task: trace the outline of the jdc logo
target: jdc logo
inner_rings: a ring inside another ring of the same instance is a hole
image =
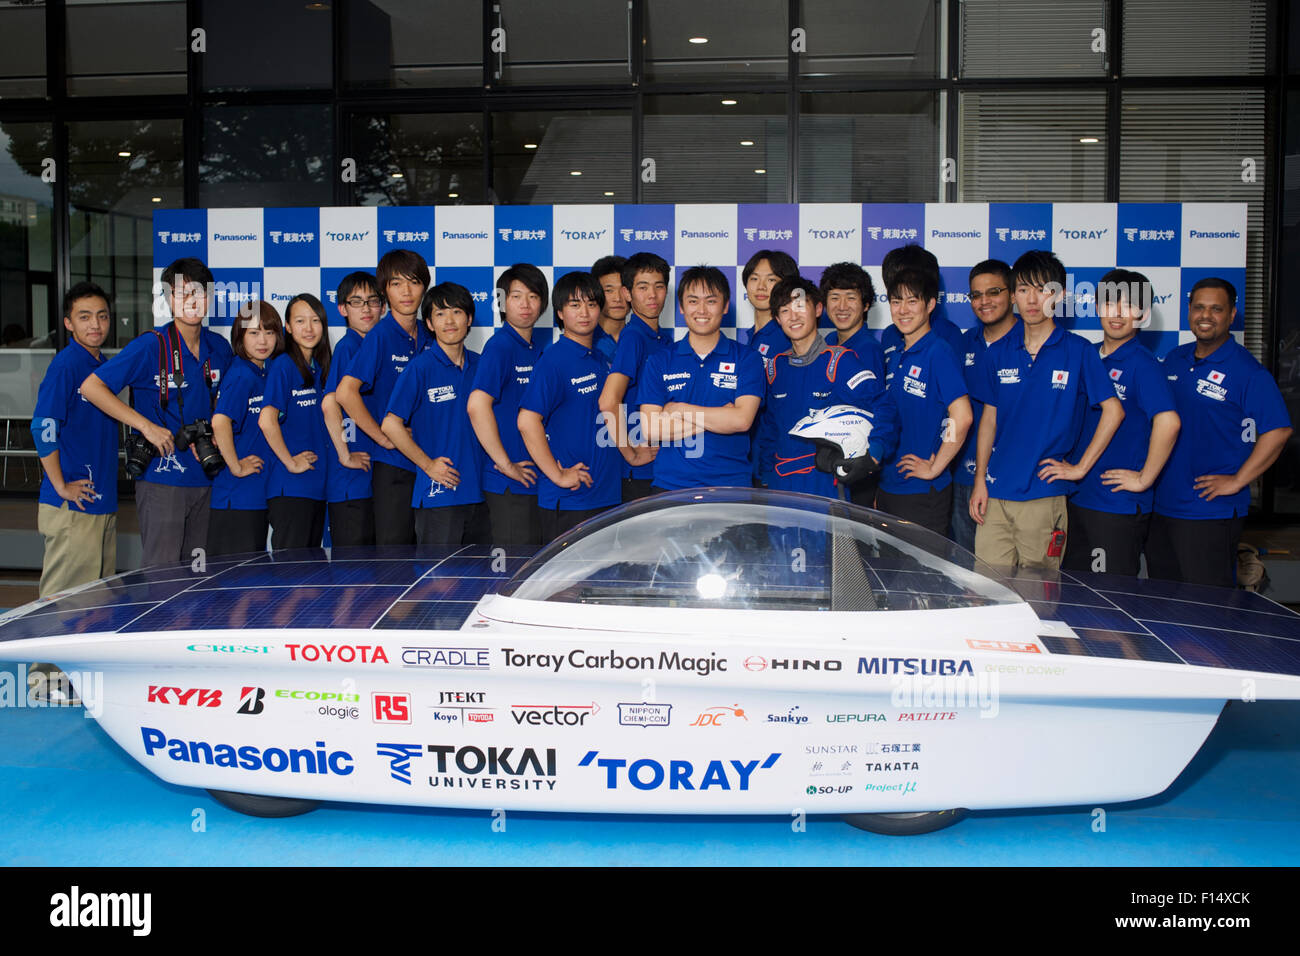
[[[701,712],[689,726],[694,727],[718,727],[723,726],[725,722],[734,718],[748,722],[748,718],[743,710],[733,705],[729,707],[725,706],[710,707]]]

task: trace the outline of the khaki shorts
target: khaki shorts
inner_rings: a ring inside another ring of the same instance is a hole
[[[1064,495],[1025,501],[1014,501],[990,498],[983,525],[976,526],[975,553],[979,559],[999,568],[1027,568],[1060,569],[1061,553],[1049,558],[1047,551],[1053,530],[1068,531],[1067,499]]]

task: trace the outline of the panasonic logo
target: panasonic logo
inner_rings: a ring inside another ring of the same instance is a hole
[[[681,238],[692,239],[725,239],[730,238],[729,232],[723,231],[697,231],[683,230],[680,234]]]
[[[1189,238],[1210,239],[1216,239],[1241,238],[1240,231],[1219,231],[1211,232],[1201,231],[1193,229],[1189,231]]]
[[[259,237],[255,234],[224,234],[214,233],[211,238],[215,241],[256,241]]]
[[[472,240],[474,239],[485,240],[489,238],[488,232],[449,232],[445,231],[441,234],[443,239],[462,240]]]
[[[983,234],[979,231],[956,231],[930,230],[931,238],[982,238]]]

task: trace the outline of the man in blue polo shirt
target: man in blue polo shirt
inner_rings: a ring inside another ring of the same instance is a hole
[[[942,282],[939,263],[935,255],[918,244],[910,243],[887,252],[882,261],[882,279],[887,289],[897,273],[906,270],[920,271],[932,277],[936,288],[941,288]],[[943,315],[938,315],[931,318],[931,331],[948,344],[955,356],[961,354],[963,330]],[[882,330],[880,341],[886,360],[903,346],[902,337],[895,326],[889,325]]]
[[[542,544],[539,512],[537,506],[536,471],[519,434],[517,424],[519,404],[537,361],[550,341],[549,330],[534,328],[549,302],[549,288],[544,274],[534,265],[519,262],[501,274],[497,282],[502,324],[484,347],[467,409],[475,432],[489,461],[484,476],[484,492],[491,522],[493,544],[532,546]]]
[[[666,298],[670,270],[666,261],[655,253],[639,252],[628,258],[623,268],[623,286],[630,302],[632,313],[619,339],[611,369],[600,395],[600,410],[613,417],[615,434],[619,447],[646,446],[640,413],[639,387],[646,360],[653,354],[671,347],[673,343],[672,329],[659,329],[659,320]],[[653,471],[649,464],[625,469],[622,498],[626,503],[650,494]]]
[[[874,284],[869,274],[858,263],[840,262],[827,267],[821,276],[819,287],[825,299],[825,311],[835,329],[824,337],[828,346],[838,345],[851,349],[864,364],[883,381],[885,377],[884,353],[876,337],[866,324],[867,314],[875,300]],[[880,475],[878,472],[852,484],[849,490],[850,498],[854,503],[874,508]]]
[[[475,539],[485,524],[478,513],[483,509],[482,474],[485,458],[468,418],[467,403],[475,377],[478,355],[464,347],[475,309],[471,293],[460,284],[444,282],[429,289],[422,302],[423,319],[437,343],[416,357],[396,383],[381,427],[398,449],[418,469],[411,499],[417,543],[423,547],[456,547],[489,542]]]
[[[46,541],[39,592],[41,598],[115,573],[118,452],[118,425],[81,396],[80,384],[106,362],[100,350],[112,325],[107,295],[98,285],[84,281],[72,287],[64,297],[64,325],[71,339],[54,357],[39,389],[31,429],[43,471],[38,508],[38,526]]]
[[[185,424],[211,420],[216,389],[233,359],[233,349],[223,337],[203,327],[214,277],[201,260],[186,258],[171,263],[163,272],[160,281],[174,320],[151,333],[141,334],[82,383],[82,395],[107,415],[139,431],[158,453],[135,483],[144,567],[192,561],[195,550],[206,548],[212,484],[191,448],[176,449],[173,437]],[[117,393],[130,386],[135,408],[117,399]]]
[[[1019,321],[1013,309],[1012,292],[1013,283],[1011,267],[1000,259],[988,259],[974,266],[969,273],[970,304],[977,321],[976,325],[962,333],[963,348],[956,355],[962,365],[972,411],[972,423],[953,472],[952,538],[955,542],[968,551],[974,552],[976,524],[970,513],[970,499],[975,475],[979,427],[984,405],[973,395],[979,378],[983,375],[982,362],[989,348],[1006,334]]]
[[[650,463],[651,449],[618,445],[616,438],[617,423],[610,427],[599,407],[604,384],[609,373],[605,358],[592,347],[604,295],[600,286],[589,273],[569,272],[554,284],[554,304],[564,333],[540,358],[521,402],[518,425],[530,455],[541,474],[537,485],[544,540],[551,541],[581,522],[620,503],[622,465]]]
[[[1097,310],[1104,338],[1098,352],[1126,413],[1124,419],[1099,460],[1079,482],[1068,503],[1069,533],[1062,568],[1071,571],[1112,573],[1137,577],[1150,519],[1154,486],[1178,438],[1180,422],[1162,365],[1137,341],[1137,328],[1148,323],[1152,298],[1151,282],[1144,274],[1116,268],[1102,277],[1097,290]],[[1100,414],[1096,408],[1088,408],[1081,435],[1088,436],[1094,433]]]
[[[642,377],[640,395],[643,426],[652,444],[660,446],[654,465],[653,492],[710,485],[750,487],[752,476],[749,432],[765,392],[764,367],[760,356],[721,333],[721,324],[730,304],[730,287],[721,270],[701,265],[687,270],[678,279],[677,296],[689,333],[672,348],[649,357]]]
[[[1050,251],[1032,250],[1019,257],[1013,267],[1016,306],[1022,321],[989,349],[975,395],[985,406],[980,426],[971,513],[977,523],[976,556],[1000,567],[1059,568],[1068,526],[1066,496],[1097,461],[1125,416],[1122,405],[1093,345],[1084,338],[1056,327],[1053,316],[1066,284],[1065,268]],[[1100,405],[1101,413],[1093,435],[1081,437],[1085,409]],[[1073,465],[1065,458],[1080,447],[1085,450]]]
[[[362,270],[346,275],[337,288],[337,305],[347,324],[347,332],[333,349],[328,376],[321,401],[321,408],[335,454],[327,463],[327,503],[331,544],[338,547],[374,545],[374,506],[370,470],[374,441],[350,418],[345,418],[336,396],[339,383],[348,372],[365,338],[383,316],[384,303],[374,276]]]
[[[1162,362],[1180,418],[1187,424],[1157,484],[1146,554],[1150,577],[1231,588],[1235,583],[1236,549],[1250,504],[1250,484],[1273,464],[1292,433],[1292,424],[1276,383],[1266,369],[1230,335],[1237,295],[1234,285],[1220,278],[1205,278],[1193,285],[1189,306],[1189,327],[1196,341],[1173,349]]]
[[[623,287],[622,271],[627,259],[617,254],[599,258],[592,266],[591,275],[599,284],[605,297],[601,311],[599,323],[594,333],[593,347],[605,356],[608,362],[612,363],[617,344],[631,312],[628,300]]]
[[[422,299],[431,279],[424,257],[410,250],[397,249],[382,256],[375,275],[390,312],[378,322],[366,336],[347,373],[342,376],[336,388],[337,401],[349,417],[375,444],[370,453],[376,545],[412,544],[415,540],[411,502],[416,479],[415,467],[396,447],[380,427],[399,376],[415,357],[429,347],[432,338],[419,316]]]
[[[776,355],[788,349],[790,344],[772,310],[770,300],[771,292],[780,281],[799,276],[798,265],[792,256],[782,250],[762,249],[751,255],[742,271],[742,282],[745,288],[745,297],[753,311],[753,328],[737,330],[737,342],[758,353],[766,366]],[[763,485],[760,463],[772,460],[775,439],[768,417],[761,411],[750,431],[753,466],[752,485]]]
[[[771,459],[759,463],[767,487],[836,497],[834,477],[816,469],[816,449],[809,441],[790,435],[790,429],[816,410],[842,404],[860,409],[873,422],[867,452],[877,464],[893,453],[898,441],[898,410],[883,381],[852,352],[841,346],[827,346],[817,326],[823,307],[820,289],[808,279],[800,277],[781,281],[772,291],[771,301],[774,312],[792,346],[776,356],[767,367],[768,397],[765,411],[774,440]]]
[[[886,375],[888,389],[898,407],[901,430],[897,450],[882,463],[877,508],[946,536],[950,522],[952,486],[949,468],[963,445],[972,418],[965,381],[950,347],[931,331],[930,321],[937,303],[938,290],[930,273],[906,268],[894,274],[888,293],[893,324],[902,336],[903,347],[888,359]]]

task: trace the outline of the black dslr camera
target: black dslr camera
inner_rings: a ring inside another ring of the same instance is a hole
[[[214,478],[225,466],[224,459],[214,444],[211,423],[205,419],[199,419],[182,427],[173,437],[177,451],[193,445],[200,464],[209,479]],[[141,434],[133,431],[125,441],[126,460],[125,467],[127,474],[132,478],[138,478],[146,472],[150,464],[157,454],[156,448]]]

